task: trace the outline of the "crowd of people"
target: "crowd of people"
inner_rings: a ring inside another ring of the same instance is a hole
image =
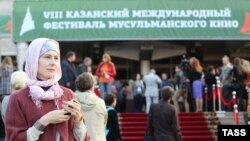
[[[103,55],[103,62],[101,62],[98,72],[98,80],[91,74],[91,58],[86,58],[82,65],[75,67],[74,62],[76,58],[75,52],[69,51],[66,55],[66,59],[61,61],[59,46],[58,42],[52,39],[44,38],[37,38],[31,42],[26,52],[24,71],[15,71],[10,57],[6,56],[0,68],[1,88],[1,100],[2,128],[1,140],[14,141],[21,141],[25,140],[30,141],[38,140],[41,141],[45,140],[66,141],[120,141],[121,137],[119,129],[118,116],[115,109],[116,101],[116,96],[112,93],[110,84],[111,84],[116,73],[115,68],[108,53]],[[101,89],[106,92],[105,95],[97,95],[94,90],[97,83],[102,83],[105,85]]]
[[[94,72],[92,66],[92,59],[89,57],[84,58],[82,63],[77,66],[74,63],[76,59],[76,53],[72,51],[67,52],[65,59],[61,61],[59,46],[58,42],[52,39],[44,38],[37,38],[31,42],[26,52],[26,55],[24,71],[16,71],[11,57],[6,56],[0,66],[0,89],[1,111],[2,119],[0,124],[6,128],[0,129],[0,140],[14,141],[21,141],[26,140],[31,141],[36,140],[43,141],[52,139],[56,141],[71,141],[75,140],[80,141],[121,141],[121,136],[118,118],[118,112],[148,112],[156,140],[160,140],[167,138],[174,141],[180,140],[177,118],[177,113],[181,111],[188,112],[194,112],[211,111],[214,109],[212,101],[204,98],[204,91],[206,88],[208,97],[213,97],[213,86],[219,82],[222,89],[222,95],[226,102],[232,100],[232,92],[236,90],[237,96],[237,102],[240,111],[247,111],[247,99],[250,92],[250,66],[248,61],[244,59],[235,57],[232,65],[229,57],[225,55],[222,59],[223,66],[218,70],[213,66],[203,67],[199,59],[192,57],[190,59],[182,60],[180,64],[175,66],[175,73],[173,78],[168,78],[167,73],[157,74],[156,70],[152,68],[149,73],[143,76],[138,73],[135,77],[122,84],[116,79],[116,68],[109,54],[103,53],[102,60],[98,65]],[[222,110],[232,111],[234,105],[228,105],[222,104]],[[172,133],[170,137],[168,134],[170,129]],[[161,127],[164,132],[158,131]],[[166,116],[171,118],[161,119]]]

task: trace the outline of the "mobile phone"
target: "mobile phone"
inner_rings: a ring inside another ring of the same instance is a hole
[[[76,100],[74,100],[72,101],[79,104]]]
[[[70,105],[68,105],[69,108],[74,108]]]
[[[65,113],[63,114],[65,115],[71,115],[71,113],[69,112]]]

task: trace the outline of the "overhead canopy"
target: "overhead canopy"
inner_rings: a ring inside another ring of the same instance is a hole
[[[150,60],[156,60],[173,57],[180,56],[184,54],[186,54],[186,49],[183,45],[179,45],[168,43],[163,42],[155,41],[152,46],[148,47],[141,46],[136,42],[122,43],[116,44],[112,46],[106,46],[104,51],[115,57],[122,58],[124,58],[139,61],[140,59],[140,55],[148,55],[146,54],[139,54],[142,53],[146,53],[143,51],[149,51],[150,53],[147,59]]]
[[[155,46],[155,47],[152,54],[152,58],[150,59],[155,60],[156,60],[160,59],[173,57],[180,56],[184,54],[186,54],[186,49],[185,47],[181,45],[177,45],[168,43],[157,43]]]
[[[13,10],[13,39],[16,41],[29,41],[38,37],[48,37],[63,41],[74,41],[113,40],[249,40],[250,36],[250,0],[239,0],[235,1],[223,0],[209,0],[205,1],[199,0],[59,0],[41,0],[37,1],[29,0],[15,0]]]
[[[109,46],[105,47],[105,52],[111,55],[112,56],[120,58],[124,58],[134,60],[139,61],[139,50],[136,45],[132,43],[133,44],[120,44],[113,46]]]

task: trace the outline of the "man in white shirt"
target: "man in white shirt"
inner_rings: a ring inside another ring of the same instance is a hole
[[[159,76],[157,75],[155,70],[153,69],[151,69],[149,73],[150,74],[145,75],[143,79],[144,82],[146,87],[145,91],[146,103],[146,113],[148,113],[150,108],[151,103],[158,103],[159,101],[159,84],[163,83],[162,82]]]

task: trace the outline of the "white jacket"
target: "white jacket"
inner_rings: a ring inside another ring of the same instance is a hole
[[[159,95],[159,84],[163,83],[162,82],[159,76],[153,73],[149,73],[149,74],[144,76],[143,79],[144,82],[146,87],[145,92],[145,96],[156,97],[160,96]]]
[[[77,98],[81,105],[81,109],[84,118],[87,131],[90,135],[91,141],[106,141],[105,130],[106,125],[108,116],[105,104],[103,100],[97,96],[96,96],[94,92],[83,92],[75,91]]]

